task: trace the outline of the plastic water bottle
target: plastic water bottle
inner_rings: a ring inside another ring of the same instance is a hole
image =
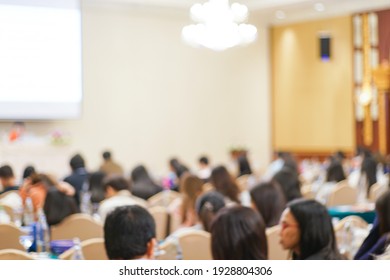
[[[42,209],[38,209],[38,221],[36,224],[36,251],[39,253],[48,252],[49,250],[50,239],[49,232],[48,223],[47,225],[46,217]]]
[[[11,218],[10,217],[4,209],[3,206],[0,205],[0,224],[3,223],[9,223],[11,222]]]
[[[88,189],[88,184],[86,183],[84,183],[80,192],[80,209],[82,213],[91,214],[92,214],[92,205],[90,200],[91,198],[91,194]]]
[[[73,245],[74,250],[73,257],[72,255],[72,260],[83,260],[85,259],[82,251],[80,239],[79,238],[75,238],[73,239],[74,247]]]
[[[30,197],[27,197],[25,202],[24,215],[23,214],[24,224],[25,226],[29,226],[33,224],[35,220],[34,216],[34,212],[33,205],[32,201]]]

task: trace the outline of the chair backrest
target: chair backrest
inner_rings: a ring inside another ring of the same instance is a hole
[[[14,249],[3,249],[5,250],[0,250],[0,260],[34,260],[34,258],[30,255],[23,251]]]
[[[161,240],[165,239],[168,234],[168,218],[169,216],[166,208],[161,206],[153,206],[155,207],[148,208],[149,213],[151,214],[154,219],[156,226],[156,236],[157,240]]]
[[[178,192],[167,190],[165,190],[154,195],[147,200],[149,207],[158,206],[167,207],[172,201],[181,196]]]
[[[15,221],[14,212],[13,208],[7,205],[0,203],[0,207],[1,205],[2,207],[10,218],[10,220],[14,222]]]
[[[19,228],[12,224],[0,224],[0,250],[5,249],[15,249],[23,251],[25,250],[23,246],[21,244],[19,240],[19,238],[22,234],[22,233]]]
[[[210,233],[204,231],[198,230],[192,231],[187,231],[181,234],[179,234],[178,239],[180,247],[182,251],[182,256],[184,260],[212,260],[211,247],[211,237]]]
[[[376,201],[387,189],[388,191],[388,187],[384,185],[380,185],[379,183],[375,183],[375,184],[371,186],[369,193],[368,200],[371,202],[376,202]]]
[[[313,199],[315,198],[315,194],[312,190],[312,185],[310,184],[306,184],[301,187],[301,193],[304,198],[309,199]]]
[[[58,225],[52,226],[51,231],[51,240],[72,239],[78,237],[81,241],[93,238],[103,238],[103,226],[99,223],[92,219],[93,218],[86,214],[73,214],[68,217]]]
[[[368,227],[368,223],[362,218],[358,216],[352,215],[344,218],[337,222],[337,223],[334,227],[335,231],[337,231],[342,230],[347,223],[356,228],[366,228]]]
[[[172,240],[164,242],[157,248],[159,248],[159,252],[158,253],[155,257],[155,259],[160,260],[176,260],[177,258],[177,244]]]
[[[329,197],[326,204],[328,207],[330,206],[345,205],[352,205],[356,203],[357,199],[357,189],[350,186],[341,182],[340,182],[332,189],[329,195]]]
[[[107,257],[103,238],[93,238],[91,239],[85,240],[80,243],[81,247],[85,260],[105,260],[109,259]],[[74,253],[74,248],[70,248],[59,256],[59,259],[64,260],[71,260]]]
[[[285,250],[279,242],[280,238],[279,237],[280,227],[281,226],[277,225],[266,229],[267,242],[268,246],[268,259],[271,260],[285,260],[289,259],[289,250]]]

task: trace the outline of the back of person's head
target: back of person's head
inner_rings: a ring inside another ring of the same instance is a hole
[[[104,226],[104,235],[106,252],[109,259],[120,260],[126,260],[142,258],[148,255],[147,257],[152,258],[152,254],[154,245],[154,239],[156,235],[155,222],[153,218],[147,210],[137,205],[133,205],[129,206],[123,206],[117,208],[107,216]]]
[[[329,182],[339,182],[345,180],[346,178],[342,164],[340,160],[336,158],[332,158],[329,165],[327,169],[326,177],[326,181]]]
[[[195,212],[195,203],[197,198],[201,193],[204,182],[199,178],[198,177],[187,172],[187,173],[183,174],[180,181],[180,185],[179,189],[181,194],[183,198],[181,208],[181,212],[182,222],[185,222],[188,217],[187,218],[188,212],[188,211],[192,211]]]
[[[341,161],[345,160],[346,158],[346,156],[344,152],[340,150],[338,151],[336,151],[336,153],[334,155],[335,158]]]
[[[254,205],[261,215],[267,227],[271,227],[278,224],[281,215],[286,206],[286,200],[282,191],[277,183],[271,181],[269,182],[263,182],[255,186],[250,192],[251,199]]]
[[[218,211],[224,207],[225,207],[225,203],[223,195],[215,191],[210,191],[198,197],[196,201],[195,209],[199,219],[202,224],[204,230],[209,232],[211,225],[213,219]]]
[[[297,222],[300,230],[300,237],[299,246],[300,254],[296,257],[300,259],[305,259],[321,251],[324,255],[325,259],[339,259],[340,257],[337,246],[333,227],[330,215],[329,215],[326,207],[320,203],[314,200],[301,199],[297,199],[288,203],[287,207]]]
[[[390,233],[390,190],[388,190],[380,196],[377,200],[375,204],[375,206],[378,218],[380,234],[382,235],[388,233]]]
[[[89,189],[91,193],[91,202],[94,203],[98,203],[102,201],[105,197],[105,189],[103,183],[106,175],[104,172],[98,171],[90,174],[89,179]]]
[[[199,163],[203,165],[207,165],[209,164],[209,160],[207,156],[201,156],[199,159]]]
[[[32,185],[41,184],[44,188],[49,189],[50,187],[54,187],[58,184],[57,180],[53,177],[47,174],[41,173],[35,173],[37,174],[33,174],[30,176]]]
[[[281,170],[276,173],[272,179],[272,180],[277,182],[280,186],[284,194],[287,201],[290,201],[294,199],[302,197],[302,195],[300,191],[300,182],[297,174],[290,169],[288,168],[283,167]]]
[[[133,183],[142,182],[150,182],[152,181],[150,177],[146,168],[142,165],[138,165],[132,170],[131,175],[131,179]]]
[[[189,169],[184,165],[176,158],[171,158],[169,162],[171,168],[175,173],[178,179],[179,178],[184,174],[184,173],[189,171]]]
[[[30,166],[26,166],[23,172],[23,179],[29,178],[31,175],[36,173],[36,171],[34,167],[35,166],[28,165]]]
[[[7,179],[14,178],[13,168],[12,170],[11,166],[7,165],[4,165],[0,167],[0,178],[1,178]]]
[[[242,155],[238,157],[238,161],[239,173],[238,177],[244,175],[248,175],[252,174],[252,170],[250,166],[250,164],[246,156],[244,155]]]
[[[187,172],[188,173],[183,174],[183,175],[180,181],[180,191],[183,195],[188,197],[192,199],[196,199],[197,196],[202,192],[202,188],[204,183],[200,178]]]
[[[104,151],[102,154],[103,159],[106,160],[110,160],[112,155],[111,156],[111,152],[109,151]]]
[[[71,170],[76,170],[76,169],[85,167],[85,163],[84,158],[79,154],[77,154],[73,156],[70,161],[70,167],[73,169]]]
[[[211,182],[217,191],[219,192],[233,201],[238,202],[239,202],[239,198],[238,197],[239,193],[239,189],[237,185],[232,177],[227,170],[223,165],[221,165],[216,167],[212,170],[211,177]]]
[[[365,156],[363,159],[361,166],[361,174],[366,176],[367,181],[368,183],[368,187],[372,186],[374,184],[377,182],[377,163],[375,159],[371,156]]]
[[[119,175],[113,175],[104,179],[103,186],[104,184],[104,188],[107,192],[107,190],[110,186],[116,192],[124,190],[130,190],[130,185],[129,183],[123,176]]]
[[[78,208],[74,197],[67,196],[66,194],[61,192],[53,186],[47,193],[44,204],[44,212],[46,216],[48,225],[50,226],[58,224],[63,221],[63,219],[73,214],[78,212]]]
[[[267,259],[268,251],[265,229],[265,225],[259,213],[250,208],[239,206],[222,208],[218,213],[211,225],[211,246],[213,259],[220,260],[263,260]]]

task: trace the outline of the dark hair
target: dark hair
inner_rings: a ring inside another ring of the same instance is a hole
[[[77,154],[73,156],[70,161],[70,165],[72,169],[72,170],[76,170],[76,169],[85,167],[85,162],[83,158],[80,154]]]
[[[31,178],[31,184],[34,185],[40,183],[44,186],[46,190],[49,190],[50,187],[54,187],[57,186],[58,182],[52,177],[46,174],[41,173],[35,174],[32,174],[30,178]]]
[[[259,213],[248,207],[235,206],[221,209],[218,213],[211,226],[211,246],[213,259],[220,260],[263,260],[267,259],[268,251],[265,229],[265,225]]]
[[[293,258],[298,259],[306,259],[315,254],[321,252],[324,259],[341,259],[337,246],[334,231],[330,215],[329,215],[326,207],[320,203],[314,200],[298,199],[287,204],[287,206],[299,225],[300,233],[300,238],[299,245],[300,255],[293,254]]]
[[[218,211],[224,207],[225,207],[225,203],[223,195],[215,191],[210,191],[200,196],[197,200],[195,205],[195,209],[199,219],[201,222],[205,231],[210,231],[211,224],[213,219]]]
[[[143,165],[138,165],[132,170],[131,175],[131,179],[133,183],[141,182],[145,182],[153,184],[153,182],[148,173],[146,169]]]
[[[217,191],[219,192],[230,199],[235,202],[240,203],[238,198],[239,194],[239,189],[236,183],[232,177],[224,166],[221,165],[216,167],[212,170],[211,177],[211,182]]]
[[[199,163],[201,163],[207,165],[209,164],[209,159],[205,156],[201,156],[199,159]]]
[[[107,151],[104,151],[102,155],[102,156],[104,160],[108,160],[111,159],[111,152]]]
[[[381,236],[386,233],[390,233],[390,190],[388,190],[380,196],[377,200],[375,204],[376,211],[377,213],[379,224],[379,231]]]
[[[342,181],[346,179],[343,167],[341,163],[338,159],[332,158],[330,164],[327,169],[326,176],[326,181],[329,182],[338,182]]]
[[[12,169],[9,165],[5,165],[1,167],[0,168],[0,178],[6,178],[4,179],[13,178],[14,176],[14,174]]]
[[[186,172],[190,170],[186,167],[186,166],[179,162],[179,160],[175,158],[172,158],[169,162],[169,163],[171,167],[175,173],[178,179],[179,178]]]
[[[35,168],[33,166],[29,165],[30,166],[26,166],[23,172],[23,179],[25,179],[29,177],[33,174],[37,173],[36,172]]]
[[[242,176],[243,175],[248,175],[252,174],[252,171],[248,160],[246,156],[244,155],[242,155],[238,157],[238,161],[239,173],[238,177]]]
[[[66,195],[54,187],[50,187],[47,193],[44,204],[44,212],[46,216],[48,225],[50,226],[58,224],[63,221],[63,219],[68,216],[78,212],[78,208],[76,202],[74,198]]]
[[[264,182],[257,185],[250,191],[250,194],[252,201],[263,218],[265,223],[267,227],[271,227],[278,224],[282,213],[286,206],[286,200],[282,191],[277,183],[272,181],[268,182]]]
[[[123,176],[119,175],[113,175],[106,178],[103,183],[105,191],[106,191],[109,186],[115,190],[116,191],[126,190],[130,190],[130,185],[129,183]]]
[[[377,163],[375,159],[370,155],[365,155],[362,162],[361,167],[361,174],[366,176],[367,182],[367,196],[368,194],[370,189],[372,185],[376,183],[377,181],[376,172],[377,174]]]
[[[104,172],[98,171],[97,172],[93,172],[89,177],[89,189],[91,193],[91,199],[90,199],[92,203],[98,203],[105,199],[105,188],[103,184],[106,175]]]
[[[287,201],[290,201],[297,198],[301,198],[302,196],[301,192],[300,191],[300,182],[297,174],[288,168],[283,167],[280,171],[279,171],[273,176],[272,180],[277,182],[280,186],[284,194]]]
[[[109,259],[126,260],[134,259],[144,255],[147,251],[147,244],[156,236],[155,223],[154,219],[147,210],[137,205],[133,205],[129,206],[123,206],[117,208],[107,216],[104,226],[104,235],[106,252]]]

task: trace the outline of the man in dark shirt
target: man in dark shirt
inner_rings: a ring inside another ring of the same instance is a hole
[[[89,175],[85,167],[85,162],[83,158],[80,154],[77,154],[71,158],[70,162],[70,166],[72,170],[72,173],[63,180],[68,183],[74,187],[75,189],[75,195],[74,195],[77,205],[80,206],[80,195],[82,191],[88,191],[88,177]]]

